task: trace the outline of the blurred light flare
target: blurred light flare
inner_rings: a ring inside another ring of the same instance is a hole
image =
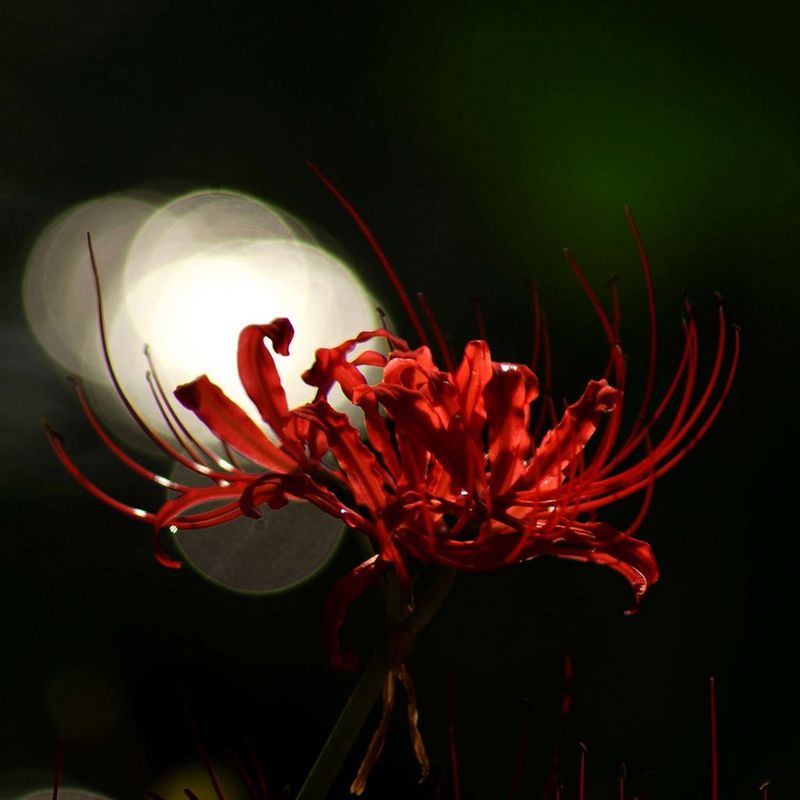
[[[169,527],[184,561],[207,580],[230,591],[254,595],[275,594],[298,586],[325,566],[343,540],[344,528],[340,521],[308,503],[290,502],[280,513],[264,514],[258,520],[243,516],[207,529],[183,531],[174,526]],[[195,473],[177,464],[170,477],[178,483],[201,486],[205,482]]]
[[[24,307],[31,327],[37,339],[50,356],[66,369],[92,380],[106,381],[104,364],[97,357],[100,347],[98,325],[86,323],[96,318],[96,303],[86,244],[86,231],[96,232],[93,240],[103,281],[105,297],[110,308],[120,304],[126,254],[131,239],[156,208],[154,197],[114,195],[86,202],[60,215],[48,225],[38,238],[28,257],[22,288]]]
[[[101,275],[110,350],[125,391],[150,425],[165,436],[169,432],[153,401],[143,349],[147,343],[165,392],[205,372],[258,421],[257,415],[242,389],[235,366],[236,340],[245,324],[289,315],[297,325],[291,356],[281,359],[281,372],[290,407],[311,400],[314,390],[302,383],[300,375],[312,363],[316,347],[337,344],[355,329],[375,327],[377,304],[346,265],[317,246],[308,230],[289,216],[250,196],[233,192],[201,191],[164,202],[163,198],[115,195],[91,200],[60,216],[40,235],[27,261],[23,290],[25,308],[32,329],[44,349],[66,369],[108,390],[110,382],[101,358],[96,306],[85,234],[91,232]],[[118,416],[116,396],[106,391],[93,399],[102,417]],[[198,428],[195,434],[207,444],[213,440],[206,430]],[[340,394],[333,398],[335,406],[351,408]]]

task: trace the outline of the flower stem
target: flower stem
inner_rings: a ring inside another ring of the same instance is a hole
[[[387,642],[379,645],[372,656],[329,735],[295,800],[324,800],[351,750],[381,691],[392,664],[387,649]],[[456,571],[450,568],[443,568],[414,611],[400,623],[412,637],[420,632],[432,619],[440,608],[453,583]],[[392,588],[391,577],[386,599],[390,618],[399,612],[391,606],[399,603],[396,597],[392,602]]]
[[[318,756],[295,800],[324,800],[339,772],[342,764],[350,752],[383,686],[389,667],[383,643],[376,650],[364,670],[349,699]]]

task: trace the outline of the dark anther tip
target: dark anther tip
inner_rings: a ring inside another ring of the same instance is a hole
[[[742,328],[739,324],[734,322],[735,323],[731,323],[733,330],[738,334],[742,332]]]
[[[42,417],[41,422],[49,436],[63,442],[63,436],[51,425],[47,419],[43,418]]]
[[[619,274],[613,271],[607,280],[607,284],[610,286],[619,283]]]

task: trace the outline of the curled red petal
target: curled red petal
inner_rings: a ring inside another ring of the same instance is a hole
[[[319,348],[315,354],[315,360],[311,367],[303,373],[302,378],[304,382],[318,389],[318,398],[325,397],[336,382],[339,382],[345,395],[349,398],[349,389],[363,381],[363,377],[355,366],[360,365],[384,366],[387,358],[375,351],[366,351],[357,357],[352,364],[345,358],[359,344],[378,338],[387,339],[392,346],[403,352],[408,351],[408,345],[403,339],[382,328],[363,332],[333,348]]]
[[[239,376],[245,390],[259,412],[262,418],[282,440],[286,438],[282,422],[289,411],[285,393],[273,357],[264,343],[264,338],[269,338],[276,352],[282,355],[288,355],[290,343],[295,331],[287,318],[278,318],[265,325],[248,325],[240,332],[237,351],[237,364]]]
[[[355,402],[360,402],[362,394],[370,392],[374,394],[396,425],[397,439],[406,439],[433,454],[443,465],[455,483],[466,484],[466,469],[463,437],[452,435],[442,423],[441,410],[436,408],[421,392],[398,384],[388,384],[384,383],[373,386],[366,386],[355,391],[354,398]]]
[[[195,413],[198,417],[217,437],[254,462],[267,469],[285,472],[296,467],[296,461],[270,441],[246,413],[224,394],[222,390],[203,375],[191,382],[180,386],[173,393],[183,406]]]
[[[586,523],[580,526],[589,536],[589,542],[582,544],[579,529],[575,528],[563,543],[559,543],[550,553],[559,557],[607,566],[619,573],[627,580],[634,594],[635,604],[627,613],[633,613],[649,587],[658,581],[659,575],[658,565],[650,545],[646,542],[621,533],[604,523]]]
[[[522,474],[524,462],[531,450],[531,440],[529,432],[529,405],[536,397],[538,383],[536,377],[530,369],[522,364],[494,364],[494,373],[484,390],[484,402],[488,424],[488,452],[491,469],[491,489],[494,496],[501,496]]]
[[[550,490],[559,485],[563,478],[563,472],[582,451],[596,429],[603,414],[613,409],[623,394],[620,391],[610,386],[605,379],[590,381],[580,399],[567,408],[558,424],[546,434],[526,469],[522,479],[520,489],[534,487],[540,490]]]
[[[371,450],[362,442],[358,432],[350,423],[346,414],[335,411],[326,401],[322,400],[303,410],[298,410],[298,414],[305,413],[313,420],[317,420],[324,429],[330,450],[347,476],[347,480],[357,503],[364,506],[377,516],[387,503],[387,493],[384,485],[390,478],[380,466]]]
[[[482,340],[473,340],[466,344],[462,361],[454,374],[453,379],[458,391],[461,408],[460,412],[467,430],[474,436],[479,436],[486,421],[486,414],[484,404],[484,389],[491,380],[493,375],[493,369],[488,344]]]
[[[358,669],[359,661],[355,655],[342,653],[339,640],[339,633],[346,614],[352,603],[372,585],[387,565],[377,554],[352,570],[336,582],[326,601],[323,620],[323,641],[332,666],[335,670],[352,672]]]

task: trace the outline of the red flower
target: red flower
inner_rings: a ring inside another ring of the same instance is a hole
[[[606,375],[588,383],[581,397],[558,414],[534,372],[539,354],[544,358],[544,387],[550,383],[550,349],[536,298],[534,366],[492,360],[488,343],[482,339],[468,342],[458,365],[452,363],[438,327],[422,302],[442,354],[443,366],[437,366],[419,320],[390,265],[358,215],[324,177],[320,176],[364,231],[391,278],[423,344],[415,349],[385,329],[364,332],[336,347],[320,349],[303,378],[317,392],[308,404],[289,410],[272,354],[287,355],[294,331],[287,318],[244,328],[238,342],[238,370],[244,387],[278,444],[205,376],[178,388],[174,395],[225,445],[227,461],[200,445],[182,425],[156,379],[154,395],[183,449],[176,448],[150,430],[126,398],[109,363],[110,375],[130,413],[168,456],[210,479],[207,488],[183,486],[153,474],[126,455],[99,424],[77,383],[78,396],[91,424],[116,455],[137,472],[179,493],[154,514],[133,508],[108,497],[79,471],[52,430],[49,437],[61,461],[84,487],[116,509],[152,524],[155,555],[166,566],[180,567],[163,552],[158,539],[160,530],[209,527],[245,514],[257,517],[265,504],[274,510],[294,500],[308,501],[372,538],[377,554],[336,583],[326,610],[325,641],[336,668],[354,669],[354,660],[338,651],[338,630],[348,605],[389,566],[404,587],[409,583],[407,560],[441,564],[461,570],[485,571],[547,555],[607,565],[626,577],[638,601],[659,574],[650,545],[634,537],[650,502],[654,481],[681,460],[710,426],[729,390],[738,358],[738,332],[734,336],[733,353],[723,378],[726,332],[723,310],[719,307],[719,336],[714,363],[703,388],[697,391],[698,343],[695,322],[687,303],[684,350],[671,383],[653,412],[648,415],[655,379],[655,320],[650,274],[633,220],[628,218],[644,264],[651,318],[651,355],[642,405],[632,430],[621,438],[625,368],[619,337],[618,303],[612,320],[606,315],[574,259],[566,255],[600,319],[610,349]],[[636,493],[643,493],[642,508],[630,525],[621,531],[595,518],[598,509]],[[363,411],[366,439],[326,398],[337,383],[348,400]],[[353,356],[356,345],[378,339],[389,342],[389,356],[370,349]],[[369,385],[358,368],[366,365],[383,368],[380,382]],[[214,510],[192,513],[192,509],[211,500],[220,502]],[[656,422],[667,429],[655,442],[650,439]],[[255,466],[239,467],[235,452]],[[673,408],[671,423],[663,422],[668,407]]]

